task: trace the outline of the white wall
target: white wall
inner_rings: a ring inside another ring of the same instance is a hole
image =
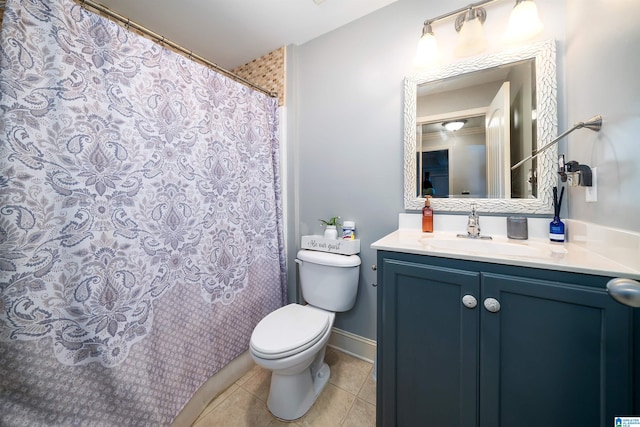
[[[298,233],[294,238],[299,248],[299,235],[321,233],[318,219],[338,215],[344,220],[355,220],[361,244],[362,272],[358,299],[354,310],[337,315],[335,326],[361,336],[375,339],[376,317],[375,272],[370,267],[376,263],[375,252],[369,247],[372,242],[397,228],[397,214],[403,211],[403,77],[412,72],[412,60],[423,21],[468,4],[464,0],[448,1],[400,0],[379,11],[296,48],[295,73],[290,76],[291,90],[296,93],[288,107],[296,110],[296,119],[289,129],[295,136],[287,138],[297,164],[295,205]],[[569,190],[570,217],[626,229],[640,230],[640,198],[636,193],[640,185],[639,103],[640,99],[638,32],[631,22],[639,16],[640,2],[636,0],[535,0],[546,28],[541,38],[558,40],[558,117],[559,131],[596,113],[605,115],[605,127],[598,135],[586,130],[577,131],[558,148],[572,159],[599,167],[599,203],[586,205],[578,199],[584,198],[583,187]],[[488,17],[485,25],[490,41],[490,50],[498,50],[513,1],[505,0],[486,6]],[[455,41],[452,20],[434,24],[442,50],[453,51]]]

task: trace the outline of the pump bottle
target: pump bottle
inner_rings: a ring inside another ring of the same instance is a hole
[[[430,205],[430,200],[431,196],[425,196],[425,205],[422,210],[422,232],[433,232],[433,211]]]

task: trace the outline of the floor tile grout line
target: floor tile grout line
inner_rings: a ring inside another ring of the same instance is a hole
[[[240,386],[234,383],[219,394],[210,401],[207,405],[203,411],[198,417],[194,423],[194,425],[199,421],[215,411],[226,401],[233,395],[237,392]],[[214,407],[207,411],[209,407],[213,402],[224,394],[230,388],[235,385],[236,389],[231,392]]]
[[[252,367],[250,371],[249,371],[244,375],[236,381],[233,383],[239,386],[250,381],[250,380],[258,374],[258,371],[253,372],[253,373],[251,376],[247,377],[247,373],[248,374],[255,369],[254,368],[258,365],[254,365],[254,367]],[[242,380],[242,384],[240,383]]]
[[[373,369],[373,365],[369,370],[367,374],[364,378],[364,380],[362,384],[360,386],[356,394],[356,397],[358,397],[366,385],[369,378],[372,374]]]
[[[354,398],[348,410],[345,414],[343,418],[340,422],[339,426],[342,427],[348,418],[354,406],[357,399],[357,397],[350,393]]]
[[[262,398],[252,391],[244,387],[245,386],[238,385],[238,387],[242,389],[260,401],[266,404],[266,400],[263,400]]]
[[[361,392],[367,381],[368,377],[368,375],[370,375],[372,371],[370,370],[368,374],[364,378],[363,382],[362,383],[359,387],[356,393],[354,393],[346,389],[335,383],[331,382],[329,379],[329,383],[333,385],[341,390],[346,392],[357,397],[358,397],[360,392]]]

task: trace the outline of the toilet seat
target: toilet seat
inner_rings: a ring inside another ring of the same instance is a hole
[[[280,308],[271,313],[259,322],[253,332],[250,342],[251,351],[257,356],[266,359],[277,359],[287,357],[301,352],[312,346],[324,336],[330,326],[330,313],[308,306],[304,306],[294,303]]]

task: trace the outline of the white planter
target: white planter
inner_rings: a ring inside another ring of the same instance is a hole
[[[338,235],[337,229],[336,226],[332,225],[327,225],[325,229],[323,237],[326,239],[337,239]]]

